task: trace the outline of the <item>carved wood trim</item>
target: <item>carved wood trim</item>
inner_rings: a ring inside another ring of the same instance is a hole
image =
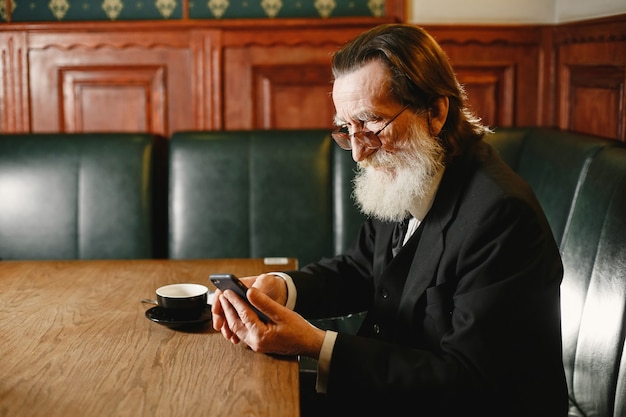
[[[28,131],[30,123],[28,101],[27,56],[26,33],[0,33],[0,132],[10,133]]]
[[[192,30],[219,30],[231,32],[256,30],[262,32],[280,29],[295,31],[318,30],[329,30],[363,28],[380,24],[399,21],[394,17],[337,17],[328,19],[312,18],[249,19],[222,19],[208,20],[202,19],[156,21],[115,21],[111,22],[99,21],[85,22],[75,21],[53,22],[18,22],[0,25],[0,31],[27,31],[33,34],[73,33],[83,35],[93,32],[108,32],[112,33],[135,32],[158,32],[163,31],[186,32]]]
[[[223,128],[223,77],[222,71],[223,63],[223,35],[221,31],[210,30],[212,31],[193,31],[191,38],[191,48],[193,55],[195,73],[193,79],[194,83],[192,87],[194,102],[197,103],[194,116],[195,124],[194,128],[200,130],[218,130]]]
[[[442,47],[446,45],[483,45],[487,46],[526,45],[536,45],[540,43],[541,39],[541,26],[491,25],[424,25],[423,27],[433,36]]]
[[[80,30],[60,31],[37,31],[30,33],[28,43],[29,49],[49,49],[72,50],[81,48],[98,50],[107,48],[120,49],[127,49],[135,47],[146,49],[171,48],[187,48],[189,44],[189,32],[183,31],[152,28],[145,30],[123,26],[116,30],[112,30],[105,26],[100,26],[97,31],[92,28],[87,32],[80,32]]]
[[[599,42],[607,43],[608,42],[622,42],[626,41],[626,14],[603,18],[558,25],[554,26],[554,44],[559,45]]]

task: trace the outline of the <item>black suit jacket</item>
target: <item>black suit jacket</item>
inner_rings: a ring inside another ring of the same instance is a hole
[[[296,310],[310,319],[368,310],[358,335],[339,334],[333,352],[328,383],[328,399],[337,410],[363,414],[404,415],[447,416],[566,416],[567,394],[561,355],[560,310],[559,289],[563,271],[559,253],[548,224],[534,195],[525,182],[506,166],[488,145],[481,143],[477,152],[447,167],[432,207],[419,229],[395,258],[390,257],[390,243],[394,224],[371,220],[365,222],[352,248],[346,254],[308,265],[296,272],[290,272],[298,292]]]

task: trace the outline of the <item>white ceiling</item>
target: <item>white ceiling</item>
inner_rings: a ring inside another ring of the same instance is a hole
[[[410,22],[420,24],[451,23],[492,23],[496,24],[509,23],[531,24],[536,23],[559,23],[622,14],[626,13],[626,0],[483,0],[438,0],[434,3],[429,0],[408,0],[408,14]]]

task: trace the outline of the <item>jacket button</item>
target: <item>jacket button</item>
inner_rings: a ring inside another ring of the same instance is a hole
[[[383,299],[387,299],[389,297],[389,293],[384,287],[381,291],[381,295]]]
[[[379,333],[380,335],[380,328],[378,324],[374,324],[373,326],[373,330],[374,334],[378,335]]]

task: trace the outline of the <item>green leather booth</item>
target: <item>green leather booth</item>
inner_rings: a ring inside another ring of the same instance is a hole
[[[335,146],[327,130],[277,131],[178,132],[171,137],[169,147],[169,257],[177,259],[190,258],[247,257],[295,257],[301,265],[341,252],[355,235],[363,218],[354,206],[350,197],[354,164],[349,153]]]
[[[150,134],[30,134],[0,135],[0,259],[112,259],[152,257],[152,155],[153,139]]]
[[[624,346],[626,331],[626,148],[614,141],[549,129],[533,129],[511,128],[498,130],[488,140],[498,149],[503,158],[531,185],[544,209],[560,248],[564,266],[564,276],[561,288],[563,345],[564,361],[570,400],[569,416],[626,417],[626,353]]]
[[[0,259],[49,259],[146,258],[155,256],[154,247],[170,258],[255,257],[297,257],[301,265],[340,252],[352,241],[362,220],[350,197],[354,165],[349,153],[335,146],[327,131],[318,130],[280,131],[177,132],[172,136],[159,175],[153,177],[155,139],[147,135],[121,134],[78,135],[66,134],[0,136]],[[570,392],[570,416],[626,417],[626,352],[624,348],[626,329],[626,146],[616,141],[545,128],[501,128],[487,138],[506,162],[531,185],[544,209],[561,250],[564,267],[562,290],[563,359]],[[348,319],[315,323],[342,331],[356,331],[360,316]],[[155,212],[164,212],[163,218],[153,222]],[[154,200],[155,193],[165,196]]]

